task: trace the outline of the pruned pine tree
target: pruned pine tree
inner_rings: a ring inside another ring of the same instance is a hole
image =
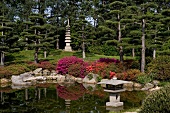
[[[41,41],[42,45],[42,48],[44,52],[44,58],[48,57],[47,56],[47,52],[48,54],[51,47],[52,49],[53,45],[54,41],[55,43],[55,39],[54,38],[56,37],[50,37],[51,34],[53,34],[53,30],[54,31],[56,27],[52,26],[54,25],[48,24],[44,24],[43,27],[44,28],[43,33],[41,36],[43,37]]]
[[[162,20],[161,18],[160,20],[163,25],[161,32],[160,31],[159,36],[163,37],[162,38],[163,44],[162,49],[163,50],[159,52],[160,54],[165,55],[169,55],[170,53],[170,10],[169,9],[165,9],[161,12],[163,16]]]
[[[124,47],[124,50],[129,51],[131,51],[132,55],[131,53],[132,57],[135,57],[135,49],[136,51],[140,48],[141,48],[140,38],[141,36],[141,31],[139,31],[140,27],[140,24],[136,23],[138,22],[138,18],[137,18],[139,14],[139,8],[136,6],[127,6],[123,14],[124,14],[124,18],[126,19],[122,19],[121,22],[123,25],[124,23],[124,26],[122,30],[122,31],[124,35],[122,39]],[[124,54],[127,55],[127,53]]]
[[[142,35],[141,39],[142,43],[141,58],[141,72],[145,72],[145,64],[146,66],[145,61],[145,57],[146,43],[145,45],[146,39],[145,40],[146,36],[146,30],[145,32],[146,28],[146,24],[148,20],[152,18],[154,13],[155,13],[155,11],[157,8],[157,4],[156,4],[153,2],[147,2],[143,4],[141,4],[141,16],[139,16],[140,21],[141,19],[142,31]]]
[[[158,14],[154,14],[152,18],[152,20],[151,18],[147,25],[147,29],[146,33],[148,38],[146,41],[146,45],[148,49],[153,51],[152,55],[154,60],[156,57],[157,50],[160,51],[160,49],[163,43],[162,44],[162,40],[161,36],[158,35],[158,34],[161,30],[163,26],[163,25],[160,21],[160,20],[162,17],[162,15]]]
[[[34,55],[34,59],[35,63],[38,63],[38,53],[40,49],[42,46],[41,40],[44,38],[42,37],[41,33],[44,28],[43,25],[45,24],[44,17],[43,19],[42,15],[38,14],[31,14],[33,15],[29,16],[30,21],[33,23],[32,26],[29,27],[28,32],[28,34],[27,32],[25,36],[24,34],[25,39],[27,39],[29,43],[27,44],[29,45],[27,45],[29,49],[33,49],[35,50]]]
[[[123,26],[124,27],[121,23],[121,21],[123,18],[123,11],[126,7],[128,5],[124,2],[118,1],[113,1],[115,2],[111,2],[109,5],[110,10],[109,10],[108,14],[110,17],[110,19],[105,21],[107,22],[106,23],[108,27],[109,30],[111,26],[109,25],[114,25],[115,27],[115,29],[112,29],[111,27],[111,29],[116,31],[116,38],[118,39],[116,39],[118,43],[117,43],[119,47],[118,46],[119,50],[120,61],[123,62],[123,57],[124,53],[123,52],[123,48],[121,44],[122,42],[122,34],[121,30]]]
[[[85,15],[81,15],[79,19],[79,21],[78,19],[74,25],[74,29],[75,27],[77,31],[77,34],[75,34],[72,36],[74,39],[78,39],[80,42],[82,49],[81,47],[83,60],[85,57],[86,59],[85,50],[86,36],[87,33],[86,30],[88,24],[86,23],[88,23],[86,19],[85,21]]]
[[[0,65],[3,66],[5,65],[5,53],[9,51],[10,48],[11,50],[10,45],[10,43],[13,43],[9,41],[11,41],[11,40],[13,37],[8,36],[12,33],[10,32],[12,29],[12,27],[8,27],[9,20],[7,20],[4,16],[0,16],[0,35],[1,33],[0,38],[0,57],[1,61],[0,59]]]

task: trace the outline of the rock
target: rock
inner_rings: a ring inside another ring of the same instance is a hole
[[[32,74],[37,75],[42,75],[42,68],[38,68],[32,72],[34,73]]]
[[[124,83],[123,86],[125,88],[133,88],[134,84],[133,82],[129,81],[129,83]]]
[[[50,75],[50,71],[46,69],[44,70],[43,71],[43,76],[47,76]]]
[[[54,70],[52,70],[50,74],[50,76],[56,76],[57,74],[58,73]]]
[[[57,75],[57,81],[60,82],[64,82],[65,80],[65,76],[61,75]]]
[[[75,81],[79,83],[82,83],[83,81],[83,79],[81,78],[75,78]]]
[[[83,85],[87,90],[94,91],[96,90],[96,84],[91,84],[83,83]]]
[[[0,84],[6,84],[10,82],[11,81],[5,78],[1,78],[3,79],[0,79]]]
[[[149,91],[155,91],[160,90],[161,87],[155,86],[157,87],[149,89]]]
[[[94,84],[98,82],[97,78],[99,75],[91,73],[90,73],[86,76],[85,77],[83,80],[83,84],[84,83]]]
[[[57,76],[53,76],[49,75],[51,76],[46,76],[46,79],[49,80],[56,80],[57,78]]]
[[[148,90],[154,87],[154,85],[150,83],[146,83],[142,89],[140,90]]]
[[[67,81],[75,81],[75,77],[67,74],[65,77]]]
[[[27,77],[25,78],[32,77],[33,72],[32,74],[32,72],[28,72],[18,75],[22,78],[24,78]]]
[[[157,85],[161,82],[157,80],[153,80],[152,83],[154,86],[159,86]]]
[[[134,83],[133,87],[136,88],[142,88],[142,84],[138,83]]]
[[[23,82],[23,78],[19,76],[12,75],[11,80],[13,85],[19,86],[32,85],[31,82]]]
[[[24,83],[25,82],[32,81],[42,81],[46,80],[46,77],[42,76],[37,76],[35,77],[23,78]]]

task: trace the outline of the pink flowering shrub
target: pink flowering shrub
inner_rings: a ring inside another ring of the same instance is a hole
[[[116,59],[112,58],[101,58],[97,61],[99,62],[112,63],[119,63],[120,61]]]
[[[83,66],[85,62],[81,59],[74,56],[69,57],[71,56],[67,57],[65,57],[59,60],[57,66],[56,67],[56,71],[60,74],[64,74],[62,75],[67,74],[68,74],[68,70],[70,66],[75,65],[75,64],[81,66],[82,64]],[[69,73],[71,71],[70,69]]]

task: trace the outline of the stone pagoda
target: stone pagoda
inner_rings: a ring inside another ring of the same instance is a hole
[[[70,45],[71,41],[70,29],[69,20],[68,18],[68,23],[66,27],[65,41],[66,45],[64,50],[67,51],[72,51],[72,49]]]

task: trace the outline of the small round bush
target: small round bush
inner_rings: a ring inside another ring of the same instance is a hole
[[[59,60],[57,65],[56,69],[59,74],[64,74],[62,75],[68,74],[68,69],[71,65],[76,64],[78,64],[83,65],[84,63],[85,62],[81,59],[74,56],[68,56],[70,57],[65,57]]]
[[[169,113],[170,111],[170,85],[168,85],[163,88],[155,92],[154,92],[147,96],[142,105],[141,109],[139,113]]]

